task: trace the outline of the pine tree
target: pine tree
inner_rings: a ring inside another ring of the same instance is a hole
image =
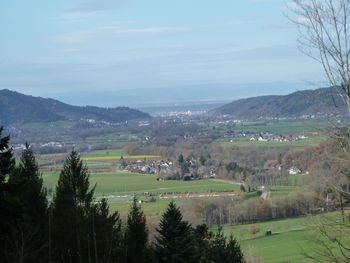
[[[20,206],[16,199],[13,198],[13,190],[6,181],[6,177],[13,172],[15,164],[15,160],[13,156],[13,151],[9,144],[10,140],[9,136],[2,137],[3,127],[0,127],[0,245],[0,259],[5,262],[13,262],[11,255],[14,248],[12,241],[14,225],[16,227],[18,219],[21,217]]]
[[[0,128],[0,184],[4,184],[5,180],[5,177],[10,174],[10,173],[13,169],[15,165],[15,160],[13,156],[13,152],[12,149],[9,144],[10,138],[10,136],[8,136],[2,137],[3,127],[2,125]]]
[[[226,247],[228,261],[226,262],[239,263],[243,263],[245,262],[243,253],[242,252],[240,246],[237,241],[238,240],[234,239],[232,235],[231,235],[229,239],[228,243]]]
[[[228,242],[222,231],[222,227],[219,227],[218,231],[215,235],[213,240],[212,243],[210,251],[210,257],[212,262],[221,263],[226,263],[230,262],[235,263],[243,263],[245,262],[243,254],[241,251],[240,247],[235,239],[234,240],[231,234],[230,238]]]
[[[89,214],[91,210],[95,186],[90,190],[88,169],[83,164],[77,152],[73,150],[67,158],[65,162],[59,178],[55,196],[53,202],[52,225],[52,235],[53,253],[55,258],[60,261],[69,262],[88,262],[87,258],[88,256],[89,242]]]
[[[121,223],[120,216],[118,212],[110,213],[108,204],[106,199],[103,198],[99,203],[93,205],[89,217],[90,226],[90,230],[88,234],[89,238],[88,243],[88,257],[91,262],[107,263],[111,262],[112,263],[121,262],[122,256],[122,238]]]
[[[47,221],[47,201],[46,197],[47,193],[45,188],[43,186],[43,181],[42,176],[40,172],[33,152],[30,148],[30,146],[27,142],[24,150],[23,150],[18,168],[10,175],[9,180],[9,184],[15,184],[17,188],[17,197],[20,199],[26,216],[30,218],[30,220],[37,222]]]
[[[182,215],[179,209],[174,202],[171,202],[168,207],[166,212],[163,215],[159,227],[157,231],[159,235],[156,239],[155,250],[156,257],[158,262],[180,263],[183,262],[195,262],[194,259],[193,237],[191,225],[187,221],[183,221]]]
[[[213,233],[209,231],[207,225],[203,224],[202,225],[198,225],[193,231],[194,239],[194,252],[195,258],[194,262],[200,262],[204,263],[207,262],[211,262],[210,259],[210,246],[212,241],[213,235]]]
[[[134,262],[148,262],[147,254],[148,254],[147,248],[148,240],[148,232],[146,224],[146,219],[144,214],[140,207],[137,203],[136,197],[134,197],[130,212],[128,216],[127,225],[125,234],[126,256],[127,262],[133,263]]]
[[[223,228],[219,227],[218,231],[215,235],[213,240],[210,252],[211,252],[211,258],[213,262],[220,263],[225,263],[227,259],[226,250],[226,239],[222,231],[222,229]]]
[[[46,191],[43,187],[43,181],[33,152],[28,143],[22,153],[19,166],[15,168],[9,177],[8,184],[12,190],[11,194],[14,201],[15,199],[20,209],[20,218],[17,217],[16,224],[12,224],[12,240],[18,248],[18,251],[12,249],[14,256],[18,260],[20,258],[26,262],[47,262],[46,251],[47,245],[47,223],[48,219],[47,206]]]

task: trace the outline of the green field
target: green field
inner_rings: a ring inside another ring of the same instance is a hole
[[[283,220],[278,220],[259,223],[230,226],[224,226],[223,230],[226,235],[230,235],[231,234],[239,240],[244,251],[254,250],[258,256],[264,257],[264,262],[274,263],[289,262],[309,262],[304,255],[306,250],[308,255],[315,256],[319,256],[318,252],[320,248],[317,242],[318,239],[317,234],[317,225],[323,217],[333,217],[337,215],[337,213],[330,213],[332,214],[313,216],[292,218]],[[259,228],[260,232],[254,235],[249,232],[250,226],[255,226]],[[273,235],[271,236],[266,236],[265,232],[271,230]]]
[[[101,145],[110,148],[118,149],[122,149],[127,144],[140,142],[141,138],[145,136],[145,135],[141,133],[139,134],[132,134],[129,132],[114,132],[110,133],[93,136],[87,137],[84,142],[86,144],[101,146]]]
[[[90,181],[91,185],[97,184],[96,193],[98,195],[122,195],[136,193],[142,193],[146,192],[155,194],[166,193],[212,192],[213,191],[239,191],[239,185],[231,184],[224,182],[220,182],[212,180],[199,180],[187,181],[177,180],[157,181],[155,175],[138,174],[122,172],[117,173],[93,174],[90,177]],[[57,182],[59,174],[57,172],[52,174],[44,174],[43,177],[45,185],[49,188],[54,188]]]
[[[116,156],[111,155],[107,156],[94,156],[90,155],[92,156],[83,156],[82,155],[81,160],[86,161],[107,161],[116,160],[120,160],[122,156],[114,155]],[[140,160],[147,159],[159,159],[160,157],[161,156],[151,155],[127,155],[122,157],[125,159],[136,159]]]
[[[326,137],[324,136],[313,136],[306,139],[295,141],[288,142],[268,141],[250,141],[250,140],[246,138],[238,139],[234,139],[232,142],[228,139],[220,139],[216,141],[220,146],[225,147],[243,147],[241,148],[250,147],[281,147],[298,148],[302,149],[319,145],[320,143],[326,139]]]
[[[303,121],[270,121],[272,122],[264,121],[249,122],[237,123],[234,125],[220,125],[216,126],[210,125],[204,128],[204,130],[211,130],[213,129],[227,131],[232,130],[238,132],[270,132],[276,134],[297,134],[315,132],[319,132],[332,125],[330,122],[326,121],[314,120],[316,121],[310,120]]]
[[[124,150],[120,149],[107,149],[105,150],[97,150],[86,153],[85,152],[82,156],[87,157],[94,156],[92,157],[105,156],[124,156],[125,154]]]
[[[160,157],[161,156],[153,155],[128,155],[121,149],[110,149],[112,150],[106,149],[108,150],[100,150],[92,151],[88,153],[82,154],[81,159],[84,161],[110,161],[119,160],[123,156],[124,159],[141,159],[139,160],[148,159],[159,159]]]

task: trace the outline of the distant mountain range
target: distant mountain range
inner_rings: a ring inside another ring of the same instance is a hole
[[[125,107],[107,108],[88,106],[83,107],[66,104],[57,100],[39,97],[34,97],[5,89],[0,91],[0,125],[19,124],[34,122],[51,122],[63,120],[77,121],[84,119],[92,119],[100,121],[113,122],[121,122],[130,120],[152,118],[149,114],[133,109]]]
[[[251,119],[274,118],[290,118],[315,115],[313,116],[317,117],[342,116],[346,116],[347,112],[346,106],[337,89],[333,87],[328,88],[323,88],[312,90],[297,91],[288,95],[278,95],[256,97],[238,100],[222,106],[211,111],[212,114],[217,115],[229,115],[238,119]]]

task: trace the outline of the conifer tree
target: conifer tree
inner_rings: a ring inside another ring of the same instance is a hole
[[[2,137],[3,127],[2,125],[0,128],[0,184],[3,184],[5,181],[5,177],[10,174],[10,173],[14,167],[15,163],[15,160],[13,156],[13,152],[12,149],[9,144],[10,138],[10,136],[6,136]]]
[[[16,219],[16,224],[12,224],[12,246],[18,247],[17,251],[12,249],[14,256],[17,260],[21,259],[25,262],[47,262],[46,252],[47,244],[47,220],[48,222],[47,206],[46,191],[43,187],[43,181],[34,155],[28,143],[22,153],[19,166],[15,168],[9,177],[8,184],[12,190],[11,192],[12,200],[16,200],[19,208],[20,217]]]
[[[245,262],[243,254],[241,251],[240,247],[235,239],[231,236],[228,242],[222,231],[222,227],[219,227],[218,231],[215,235],[213,240],[212,243],[210,251],[210,257],[212,262],[221,263],[243,263]]]
[[[226,247],[227,253],[228,262],[237,263],[243,263],[245,262],[243,253],[242,252],[240,246],[237,241],[238,240],[234,239],[232,235],[231,235],[228,241],[228,243]]]
[[[13,156],[13,151],[9,144],[10,140],[9,136],[2,137],[3,129],[1,125],[0,130],[0,258],[5,262],[11,262],[12,259],[10,254],[12,251],[11,244],[13,228],[17,221],[20,217],[20,207],[16,200],[13,197],[12,190],[6,182],[6,177],[13,171],[15,164],[15,160]]]
[[[106,199],[103,198],[101,201],[93,205],[89,217],[90,228],[88,234],[89,238],[88,243],[88,254],[89,262],[110,263],[115,263],[119,262],[123,259],[122,254],[122,245],[121,222],[119,213],[117,212],[110,213],[108,204]]]
[[[172,263],[191,262],[195,262],[194,260],[193,237],[191,225],[186,221],[183,220],[182,215],[179,209],[172,200],[166,211],[163,215],[159,227],[157,231],[159,235],[156,239],[155,250],[156,258],[158,262],[168,262]]]
[[[200,263],[210,262],[210,246],[212,241],[213,235],[213,233],[208,229],[207,225],[203,224],[202,225],[198,225],[193,231],[194,239],[194,252],[195,258],[194,262],[202,262]]]
[[[89,254],[88,250],[92,244],[89,244],[89,225],[88,218],[91,210],[95,186],[90,190],[88,169],[83,164],[77,152],[73,150],[67,158],[64,164],[61,172],[53,201],[52,226],[52,235],[53,253],[55,258],[60,261],[67,262],[88,262],[87,258]]]
[[[147,254],[148,254],[147,248],[148,240],[148,232],[146,224],[146,218],[141,208],[137,203],[136,197],[134,197],[130,212],[127,219],[127,225],[125,235],[126,256],[127,262],[133,263],[134,262],[148,262]]]

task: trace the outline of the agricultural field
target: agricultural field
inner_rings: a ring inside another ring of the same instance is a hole
[[[90,183],[92,186],[96,184],[96,195],[128,195],[136,193],[144,193],[146,192],[151,194],[174,193],[201,193],[210,192],[233,191],[239,191],[240,187],[238,184],[232,184],[224,182],[212,180],[199,180],[187,181],[177,180],[157,181],[155,175],[137,174],[125,172],[116,172],[118,173],[92,174],[90,177]],[[48,173],[43,175],[44,182],[47,188],[54,188],[58,180],[59,174],[57,173]]]
[[[229,236],[231,234],[239,240],[242,247],[245,252],[252,251],[256,254],[264,259],[264,262],[274,263],[287,262],[309,262],[305,255],[305,248],[307,248],[308,255],[318,257],[317,249],[320,248],[316,241],[318,237],[317,227],[324,218],[334,218],[338,213],[331,213],[321,215],[291,218],[283,220],[276,220],[253,224],[234,225],[234,226],[227,225],[223,227],[224,233]],[[259,233],[252,234],[251,230],[253,227],[259,229]],[[266,236],[266,231],[272,231],[272,236]]]
[[[179,181],[167,180],[169,181],[157,181],[155,175],[138,174],[123,172],[116,173],[107,173],[99,174],[93,173],[90,177],[90,185],[93,186],[96,184],[95,194],[97,198],[107,197],[112,211],[118,211],[124,218],[129,211],[133,193],[137,194],[139,199],[149,201],[151,194],[157,195],[171,193],[198,193],[221,192],[226,192],[239,191],[241,187],[237,184],[228,183],[223,181],[207,180]],[[161,215],[165,210],[171,199],[162,199],[156,198],[151,202],[142,203],[142,208],[150,222],[158,222]],[[59,173],[47,173],[43,175],[44,184],[52,194],[59,177]],[[194,198],[176,198],[176,203],[181,206],[183,203]]]
[[[316,136],[312,136],[302,140],[286,142],[270,141],[251,141],[247,138],[237,139],[232,140],[228,139],[220,139],[216,141],[220,146],[225,147],[239,147],[244,148],[249,147],[253,148],[258,147],[286,147],[296,149],[301,149],[301,150],[306,148],[316,146],[318,145],[327,138],[326,136],[318,135]]]
[[[289,134],[293,135],[298,134],[318,132],[321,132],[325,129],[332,126],[332,123],[328,121],[312,120],[306,120],[304,121],[267,121],[247,122],[237,123],[233,125],[229,124],[213,125],[213,124],[203,127],[203,131],[216,130],[225,131],[248,132],[254,133],[258,132],[268,132],[276,134]]]
[[[139,160],[150,159],[159,159],[160,157],[161,156],[153,155],[128,155],[124,156],[122,155],[118,155],[94,156],[92,155],[86,156],[82,155],[84,156],[81,156],[81,160],[86,161],[111,161],[120,160],[122,156],[125,159],[135,159]]]
[[[121,149],[126,145],[132,143],[136,143],[141,141],[141,138],[145,137],[146,135],[142,133],[136,134],[132,134],[129,132],[122,132],[114,133],[116,132],[112,132],[110,133],[87,137],[85,139],[84,143],[89,145],[102,146],[108,146],[108,148]]]
[[[105,150],[97,150],[88,152],[83,154],[84,157],[97,157],[114,156],[124,156],[125,154],[124,150],[122,149],[107,149]]]

